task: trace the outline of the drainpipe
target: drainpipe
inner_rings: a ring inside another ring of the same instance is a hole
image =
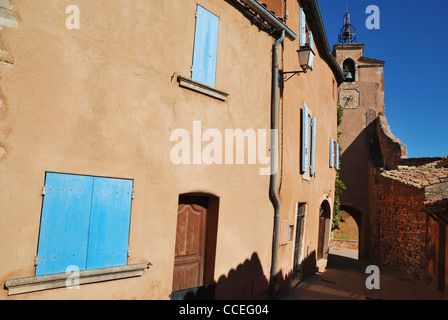
[[[278,97],[279,77],[278,48],[285,38],[285,30],[282,30],[280,37],[276,41],[273,48],[272,84],[271,107],[271,144],[270,161],[271,165],[270,188],[270,197],[275,209],[274,226],[274,232],[273,249],[271,269],[271,277],[270,281],[271,299],[275,298],[276,271],[277,267],[278,244],[279,240],[280,216],[280,203],[277,190],[278,155]],[[273,136],[272,132],[276,132]]]

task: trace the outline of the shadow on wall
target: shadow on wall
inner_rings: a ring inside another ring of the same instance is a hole
[[[259,300],[270,299],[271,295],[269,283],[267,276],[264,272],[257,253],[253,253],[250,259],[246,259],[243,263],[238,265],[235,269],[230,270],[226,276],[222,275],[217,282],[204,286],[177,291],[171,294],[171,300]],[[291,270],[279,272],[276,276],[275,295],[276,298],[288,293],[291,287]],[[316,270],[316,253],[314,250],[308,257],[303,260],[301,279],[302,280],[315,274]]]
[[[267,299],[269,292],[269,285],[268,280],[264,274],[262,266],[257,253],[253,253],[250,259],[246,259],[244,262],[228,272],[227,276],[222,275],[218,281],[204,286],[177,291],[172,293],[171,298],[173,300],[233,300],[262,299]]]
[[[316,256],[316,251],[313,250],[303,261],[302,264],[302,271],[301,280],[304,280],[309,277],[315,274],[316,270],[317,259]]]

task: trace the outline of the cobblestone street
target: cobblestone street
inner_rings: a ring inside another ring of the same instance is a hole
[[[352,250],[335,249],[331,248],[327,269],[322,273],[318,273],[302,282],[283,299],[288,300],[368,300],[372,299],[391,300],[443,300],[443,294],[432,289],[424,282],[412,279],[407,275],[401,272],[396,271],[386,266],[379,266],[380,272],[380,290],[368,290],[365,285],[365,280],[371,274],[366,274],[365,271],[369,263],[356,260],[357,251]]]

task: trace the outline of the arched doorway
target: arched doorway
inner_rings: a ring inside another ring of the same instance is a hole
[[[329,238],[331,225],[331,208],[329,202],[325,199],[320,206],[319,217],[319,226],[318,239],[317,256],[317,260],[322,259],[328,259],[329,242]]]
[[[217,236],[218,218],[219,198],[210,195],[196,194],[185,194],[179,196],[177,215],[177,221],[175,251],[174,267],[173,274],[173,292],[170,297],[173,299],[187,299],[192,297],[205,299],[214,294],[213,290],[203,290],[209,285],[214,284],[214,274]],[[207,295],[203,297],[197,297],[198,291]]]

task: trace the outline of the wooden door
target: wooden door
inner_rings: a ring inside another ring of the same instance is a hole
[[[173,291],[181,290],[198,287],[203,285],[206,229],[207,209],[205,205],[189,203],[181,203],[178,205],[177,228],[175,250],[174,272],[173,277]]]
[[[299,259],[300,255],[301,239],[302,221],[304,217],[304,205],[299,205],[298,208],[296,224],[295,244],[294,249],[293,273],[293,277],[294,277],[298,274],[299,270]]]
[[[324,247],[325,229],[326,221],[325,216],[321,215],[320,219],[319,220],[319,226],[318,243],[318,247],[317,258],[318,260],[322,258],[323,258]]]

